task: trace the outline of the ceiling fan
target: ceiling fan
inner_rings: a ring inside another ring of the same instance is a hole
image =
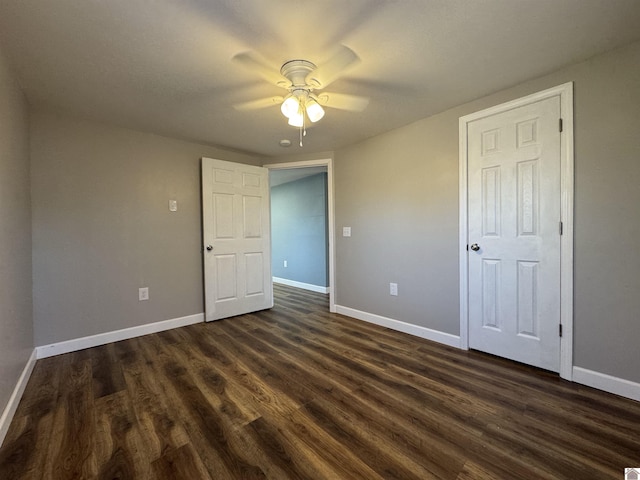
[[[272,69],[263,61],[249,52],[241,53],[233,57],[233,61],[246,68],[257,73],[269,82],[288,91],[286,95],[263,98],[234,105],[235,110],[244,111],[266,108],[271,106],[280,105],[282,113],[287,117],[290,125],[300,128],[301,139],[300,143],[302,147],[302,136],[306,134],[305,127],[307,118],[312,122],[318,122],[325,114],[323,107],[327,107],[358,112],[363,111],[369,103],[369,98],[360,96],[325,92],[319,92],[342,75],[345,70],[359,62],[359,57],[350,49],[343,45],[337,53],[326,62],[318,66],[308,60],[298,59],[285,62],[278,72]]]

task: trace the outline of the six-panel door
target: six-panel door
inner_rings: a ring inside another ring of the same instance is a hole
[[[560,316],[560,136],[558,125],[560,114],[560,97],[553,97],[470,122],[468,128],[468,244],[478,244],[479,250],[469,250],[469,346],[473,348],[553,371],[559,371],[560,341],[558,331]]]
[[[273,307],[273,302],[270,257],[270,223],[268,169],[212,159],[202,158],[203,229],[206,321],[215,320]]]

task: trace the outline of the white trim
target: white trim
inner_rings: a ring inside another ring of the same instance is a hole
[[[468,242],[467,233],[468,229],[467,168],[468,161],[467,142],[467,127],[470,122],[552,97],[560,96],[560,113],[563,120],[563,135],[561,135],[561,219],[564,231],[561,240],[561,279],[560,320],[563,326],[563,335],[560,341],[560,357],[559,374],[563,378],[571,381],[574,371],[573,366],[573,236],[574,158],[573,103],[573,83],[569,82],[564,84],[477,112],[459,118],[459,179],[460,221],[459,225],[460,271],[460,347],[468,350],[468,253],[466,249]]]
[[[40,359],[102,345],[171,329],[204,322],[204,313],[198,313],[193,315],[166,320],[94,335],[69,340],[57,343],[36,347],[37,354],[37,358]]]
[[[468,335],[468,253],[467,249],[468,241],[468,222],[467,218],[468,214],[467,207],[468,186],[467,135],[467,123],[463,116],[459,120],[459,206],[460,210],[459,215],[459,249],[460,253],[459,262],[459,276],[460,280],[459,291],[460,313],[460,348],[468,350],[469,346]]]
[[[278,277],[273,277],[272,279],[274,283],[286,285],[311,291],[325,294],[329,293],[329,287],[320,286],[291,280]]]
[[[21,399],[35,365],[37,357],[36,351],[34,348],[23,370],[13,391],[5,408],[0,417],[0,447],[3,443]]]
[[[395,330],[446,345],[453,347],[460,348],[460,337],[458,336],[446,333],[420,326],[389,318],[343,306],[337,305],[336,307],[337,313]]]
[[[335,294],[335,231],[334,192],[333,161],[330,157],[326,159],[321,159],[305,161],[289,162],[263,165],[263,167],[270,169],[284,169],[303,168],[321,166],[327,166],[327,197],[328,219],[328,236],[329,270],[329,304],[330,312],[336,313]]]
[[[563,134],[561,138],[561,220],[563,224],[563,234],[561,238],[561,320],[563,335],[560,340],[560,376],[567,380],[572,380],[573,376],[573,277],[574,261],[573,254],[574,232],[574,123],[573,100],[573,83],[569,82],[561,86],[562,90],[560,94],[561,110],[561,117],[563,121]]]
[[[573,366],[573,381],[585,385],[611,393],[619,395],[633,400],[640,401],[640,383],[638,383],[579,367]]]

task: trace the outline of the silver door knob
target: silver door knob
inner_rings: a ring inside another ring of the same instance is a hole
[[[477,243],[475,243],[470,246],[471,250],[476,251],[477,251],[481,248],[480,247]]]
[[[213,250],[213,246],[211,245],[207,245],[206,248],[207,251],[211,251]]]

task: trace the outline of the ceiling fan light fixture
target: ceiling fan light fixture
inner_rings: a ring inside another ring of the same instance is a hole
[[[281,111],[285,117],[290,118],[293,116],[297,115],[300,108],[300,104],[298,98],[293,96],[294,95],[289,94],[285,99],[281,106]]]
[[[307,101],[305,106],[307,115],[311,122],[316,122],[323,118],[325,111],[321,106],[314,98],[310,97]]]
[[[289,119],[288,124],[292,126],[302,128],[304,125],[304,114],[302,110],[300,108],[300,110],[289,117]]]
[[[243,103],[233,106],[238,110],[252,110],[280,104],[282,114],[288,119],[288,124],[299,129],[301,148],[303,144],[303,138],[306,134],[306,127],[309,121],[313,123],[317,122],[323,118],[325,114],[323,106],[358,112],[364,110],[368,103],[368,98],[351,95],[317,93],[317,90],[323,89],[337,79],[345,69],[352,66],[359,61],[358,55],[345,45],[341,45],[339,50],[328,60],[324,64],[317,66],[312,62],[301,59],[289,60],[281,66],[279,74],[269,68],[261,58],[248,52],[239,54],[233,57],[234,61],[257,72],[270,83],[289,90],[285,96],[276,96]]]

